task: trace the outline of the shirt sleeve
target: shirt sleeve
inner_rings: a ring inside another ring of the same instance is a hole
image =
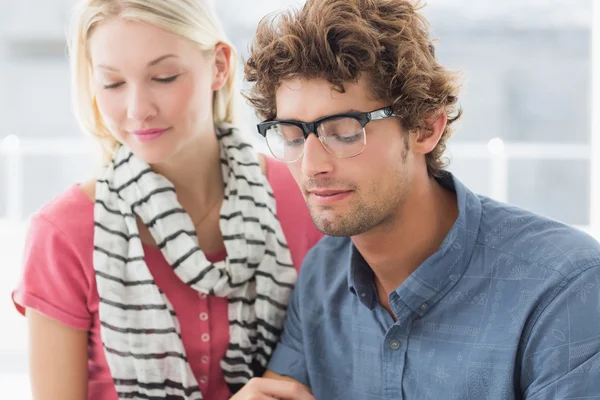
[[[280,375],[290,377],[294,379],[308,387],[310,387],[304,352],[303,340],[302,317],[300,304],[300,300],[302,289],[302,280],[299,280],[292,294],[280,341],[273,354],[268,365],[268,370]]]
[[[21,279],[17,287],[11,295],[16,309],[24,315],[26,308],[31,308],[74,329],[86,330],[90,328],[92,318],[88,308],[89,283],[85,275],[81,261],[73,243],[66,235],[51,222],[42,216],[38,215],[32,218],[25,242],[24,263]]]
[[[522,360],[521,385],[525,399],[530,400],[580,398],[597,398],[600,394],[600,266],[596,266],[579,273],[574,279],[564,279],[562,287],[557,288],[554,299],[548,304],[540,314],[529,334]]]

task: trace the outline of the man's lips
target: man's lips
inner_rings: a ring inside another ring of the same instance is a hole
[[[345,190],[339,189],[341,190],[323,189],[315,189],[307,191],[311,194],[313,194],[319,196],[324,196],[322,197],[329,196],[338,195],[338,194],[350,192],[350,190]]]
[[[313,189],[308,191],[308,197],[312,200],[317,203],[326,204],[330,204],[344,199],[349,196],[352,192],[351,190],[333,189]]]

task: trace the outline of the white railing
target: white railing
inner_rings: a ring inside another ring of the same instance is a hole
[[[505,202],[508,197],[508,162],[512,159],[537,160],[591,160],[592,169],[591,194],[592,192],[590,215],[592,216],[589,226],[580,227],[592,233],[596,237],[600,237],[600,226],[598,204],[600,193],[600,162],[600,133],[598,123],[598,115],[595,115],[593,146],[585,144],[545,143],[531,142],[505,142],[497,138],[493,139],[486,143],[453,143],[448,146],[448,153],[454,159],[470,159],[489,160],[491,167],[489,192],[492,198]],[[91,143],[82,138],[72,138],[20,139],[13,135],[5,138],[0,143],[0,155],[6,160],[7,172],[5,187],[0,191],[6,198],[8,221],[19,223],[24,217],[22,208],[23,200],[23,157],[33,155],[55,156],[59,157],[69,155],[93,154]],[[264,150],[260,143],[256,143],[259,151]]]
[[[497,200],[506,202],[508,198],[508,160],[591,160],[590,146],[582,144],[524,142],[505,142],[498,138],[494,138],[487,143],[460,143],[448,145],[448,153],[455,159],[470,159],[489,160],[491,168],[489,193],[491,197]]]

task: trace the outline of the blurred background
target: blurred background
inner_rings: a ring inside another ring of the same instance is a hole
[[[475,192],[521,206],[572,225],[600,239],[600,0],[477,0],[429,0],[424,12],[432,24],[437,54],[442,64],[463,73],[464,88],[460,99],[465,115],[448,149],[451,170]],[[0,390],[4,399],[28,399],[26,321],[14,309],[9,294],[19,278],[22,246],[29,215],[74,183],[90,176],[96,165],[95,148],[82,136],[71,113],[69,71],[65,53],[64,29],[74,0],[0,0],[0,193]],[[230,38],[243,58],[260,17],[288,6],[302,4],[301,0],[213,0]],[[244,128],[252,135],[260,152],[267,149],[255,133],[253,112],[246,106]]]

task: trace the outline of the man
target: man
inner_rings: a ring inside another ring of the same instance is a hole
[[[456,78],[436,61],[426,22],[413,2],[401,0],[308,0],[305,6],[259,26],[246,68],[246,78],[255,85],[246,96],[266,121],[258,125],[273,155],[286,163],[303,191],[315,224],[327,236],[307,255],[289,307],[282,338],[270,361],[265,379],[256,379],[241,391],[236,398],[297,399],[316,399],[600,399],[600,245],[586,234],[554,221],[473,193],[445,169],[442,157],[454,121],[459,118]]]

